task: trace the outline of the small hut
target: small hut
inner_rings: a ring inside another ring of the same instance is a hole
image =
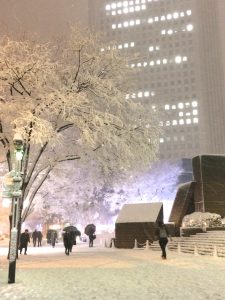
[[[155,223],[160,220],[163,220],[163,203],[156,202],[158,203],[151,203],[129,204],[125,204],[119,214],[116,221],[115,232],[115,240],[117,248],[133,248],[136,239],[140,248],[147,240],[151,243],[154,239],[154,234],[156,226]]]

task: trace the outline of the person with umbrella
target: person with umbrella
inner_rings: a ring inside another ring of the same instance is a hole
[[[65,250],[65,252],[68,256],[70,251],[71,253],[72,251],[73,245],[76,245],[76,236],[80,236],[81,234],[79,230],[74,226],[71,225],[66,227],[62,230],[64,231],[63,238]]]
[[[96,226],[93,224],[88,224],[85,228],[85,234],[89,236],[89,247],[93,247],[93,242],[96,237],[95,233],[96,229]]]

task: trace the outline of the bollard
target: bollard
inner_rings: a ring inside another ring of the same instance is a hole
[[[146,240],[146,244],[145,249],[148,250],[149,248],[149,242],[150,241]]]
[[[196,243],[194,246],[194,255],[197,256],[198,256],[198,252],[197,245]]]
[[[218,256],[217,246],[215,245],[214,244],[213,257],[215,258],[219,257]]]
[[[181,254],[181,245],[179,241],[178,244],[178,254]]]
[[[134,245],[134,249],[137,249],[138,247],[137,240],[135,239]]]
[[[111,247],[114,248],[115,248],[115,243],[113,238],[111,241]]]

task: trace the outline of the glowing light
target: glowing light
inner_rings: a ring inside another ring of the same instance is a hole
[[[192,24],[188,24],[186,27],[187,31],[192,31],[193,29],[194,28]]]

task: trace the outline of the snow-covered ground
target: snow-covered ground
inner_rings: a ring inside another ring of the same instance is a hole
[[[17,261],[16,278],[16,284],[7,284],[8,268],[8,262],[6,258],[7,250],[6,244],[0,241],[0,299],[25,300],[31,299],[40,300],[44,299],[49,300],[108,300],[152,300],[156,299],[197,300],[220,300],[225,299],[225,259],[220,258],[197,256],[186,254],[179,255],[169,251],[167,261],[161,260],[160,253],[149,250],[131,250],[107,248],[100,244],[95,244],[93,248],[89,248],[87,243],[81,243],[74,247],[72,255],[66,257],[62,244],[58,244],[55,248],[44,246],[40,248],[28,247],[28,256],[21,255]]]

